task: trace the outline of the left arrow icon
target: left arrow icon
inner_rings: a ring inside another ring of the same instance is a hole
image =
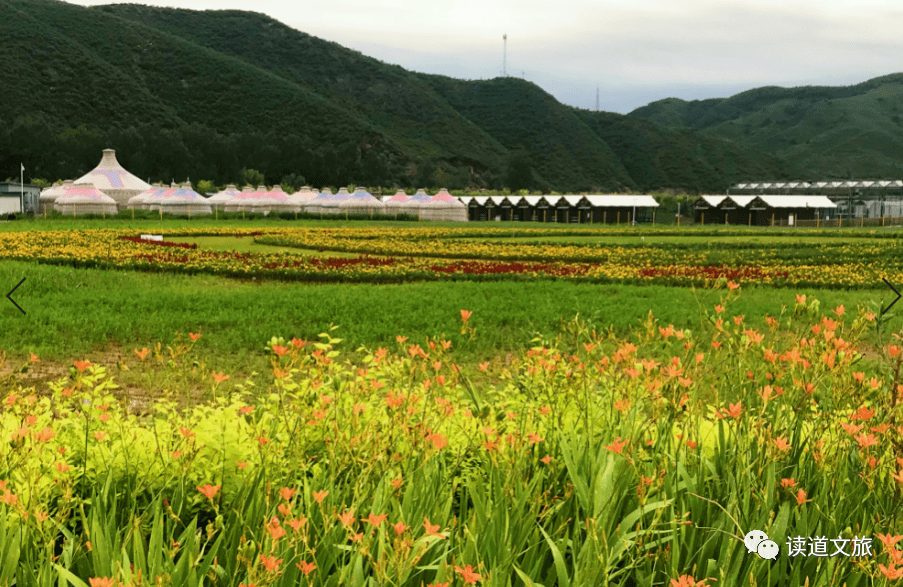
[[[9,301],[14,305],[24,314],[26,314],[26,312],[13,300],[11,296],[26,279],[27,278],[23,278],[6,296]]]

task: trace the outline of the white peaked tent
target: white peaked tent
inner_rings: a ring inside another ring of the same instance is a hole
[[[56,200],[67,193],[65,192],[74,185],[74,182],[68,180],[64,182],[56,184],[50,188],[45,189],[41,194],[39,200],[43,210],[46,211],[46,209],[52,207]]]
[[[424,189],[420,189],[407,201],[402,203],[399,207],[399,212],[416,215],[420,218],[420,215],[423,204],[431,198],[425,191]]]
[[[117,206],[116,201],[91,185],[86,183],[76,183],[68,189],[66,194],[57,198],[54,204],[54,208],[61,213],[69,215],[104,214],[117,214]]]
[[[323,191],[319,196],[308,203],[308,206],[314,205],[320,207],[315,210],[321,214],[339,215],[340,211],[339,205],[350,198],[350,194],[347,187],[342,187],[334,194],[330,193],[328,189]]]
[[[160,182],[153,184],[151,188],[142,192],[137,195],[130,198],[127,203],[127,207],[131,209],[143,209],[146,201],[150,197],[162,193],[165,189]]]
[[[446,221],[467,221],[467,206],[451,195],[446,188],[442,188],[437,194],[422,204],[420,218],[423,220]]]
[[[221,210],[227,202],[233,199],[241,191],[233,184],[228,184],[226,188],[207,199],[207,203],[213,207]]]
[[[223,208],[223,212],[243,212],[250,209],[252,200],[257,192],[255,190],[252,186],[245,186],[241,192],[234,194],[232,198],[224,203]]]
[[[320,193],[306,203],[305,207],[305,211],[312,214],[338,214],[338,204],[342,198],[337,194],[333,194],[329,188],[324,188]]]
[[[374,213],[383,215],[386,211],[386,205],[371,194],[362,188],[357,188],[355,192],[351,194],[349,198],[339,203],[339,210],[347,215],[349,214],[358,215],[368,215],[372,217]]]
[[[62,193],[61,189],[64,182],[58,180],[50,187],[46,188],[41,191],[40,197],[43,198],[45,194],[50,194],[51,196],[55,193],[58,194],[54,197],[59,197]]]
[[[116,159],[115,151],[111,149],[105,149],[100,162],[95,169],[75,181],[76,184],[83,183],[90,184],[115,200],[119,208],[125,208],[128,204],[128,200],[132,197],[153,187],[123,168]]]
[[[299,195],[299,191],[291,194],[286,193],[287,201],[289,204],[293,206],[292,210],[297,214],[299,212],[303,212],[305,206],[308,201],[306,197]],[[308,189],[308,198],[309,196],[309,187]]]
[[[171,192],[165,199],[160,202],[160,210],[164,213],[194,215],[207,215],[212,214],[212,210],[205,198],[193,190],[190,182],[184,182],[180,188]]]
[[[303,186],[301,189],[293,194],[292,195],[295,200],[303,204],[307,202],[315,197],[320,193],[315,190],[313,190],[308,186]]]
[[[395,195],[384,201],[386,208],[386,212],[389,214],[394,214],[397,218],[397,214],[402,210],[401,205],[411,199],[403,190],[399,189]]]
[[[276,184],[271,191],[255,192],[256,197],[251,198],[250,207],[250,211],[268,213],[272,211],[283,211],[296,212],[300,211],[300,205],[295,202],[290,196],[283,191],[281,186]]]
[[[141,209],[159,211],[161,203],[165,201],[171,194],[178,190],[180,186],[173,181],[168,188],[164,187],[145,197],[143,203],[140,204]]]

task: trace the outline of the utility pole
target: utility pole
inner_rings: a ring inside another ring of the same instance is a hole
[[[506,68],[506,56],[507,38],[507,34],[503,34],[503,77],[507,77]]]

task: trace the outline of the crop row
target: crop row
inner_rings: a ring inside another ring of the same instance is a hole
[[[693,248],[598,246],[549,246],[490,242],[467,242],[455,239],[455,229],[407,229],[388,231],[381,229],[301,229],[221,230],[219,235],[256,236],[257,241],[299,248],[299,254],[272,254],[219,252],[188,248],[154,246],[136,239],[133,232],[120,230],[58,231],[0,234],[0,257],[76,266],[199,273],[238,277],[312,281],[363,281],[384,283],[417,280],[562,278],[602,283],[619,282],[707,286],[718,280],[786,286],[812,286],[832,288],[869,288],[882,286],[882,278],[897,282],[903,273],[894,240],[889,247],[873,242],[832,247],[790,259],[780,257],[774,249],[709,251]],[[358,251],[362,255],[355,259],[326,259],[301,253],[310,249]],[[171,241],[179,235],[194,235],[193,230],[163,231]]]

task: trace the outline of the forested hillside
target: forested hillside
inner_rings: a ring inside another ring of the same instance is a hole
[[[785,162],[787,171],[795,178],[903,178],[903,74],[893,74],[848,87],[757,88],[728,98],[688,102],[672,98],[655,102],[634,111],[630,115],[673,127],[688,129],[709,137],[726,139],[764,151]]]
[[[30,178],[60,179],[80,176],[97,164],[101,148],[111,147],[130,170],[148,180],[207,179],[220,184],[242,180],[242,169],[258,169],[269,183],[289,180],[318,186],[356,184],[377,186],[535,189],[560,191],[646,191],[671,188],[693,192],[723,191],[731,182],[763,178],[874,176],[903,176],[900,109],[903,75],[888,76],[848,88],[761,88],[731,98],[691,102],[672,99],[655,102],[627,116],[581,110],[563,105],[536,85],[516,78],[468,81],[411,72],[291,28],[265,15],[241,11],[198,11],[121,4],[88,8],[53,0],[7,0],[0,4],[0,171],[0,175],[14,175],[22,161]]]

